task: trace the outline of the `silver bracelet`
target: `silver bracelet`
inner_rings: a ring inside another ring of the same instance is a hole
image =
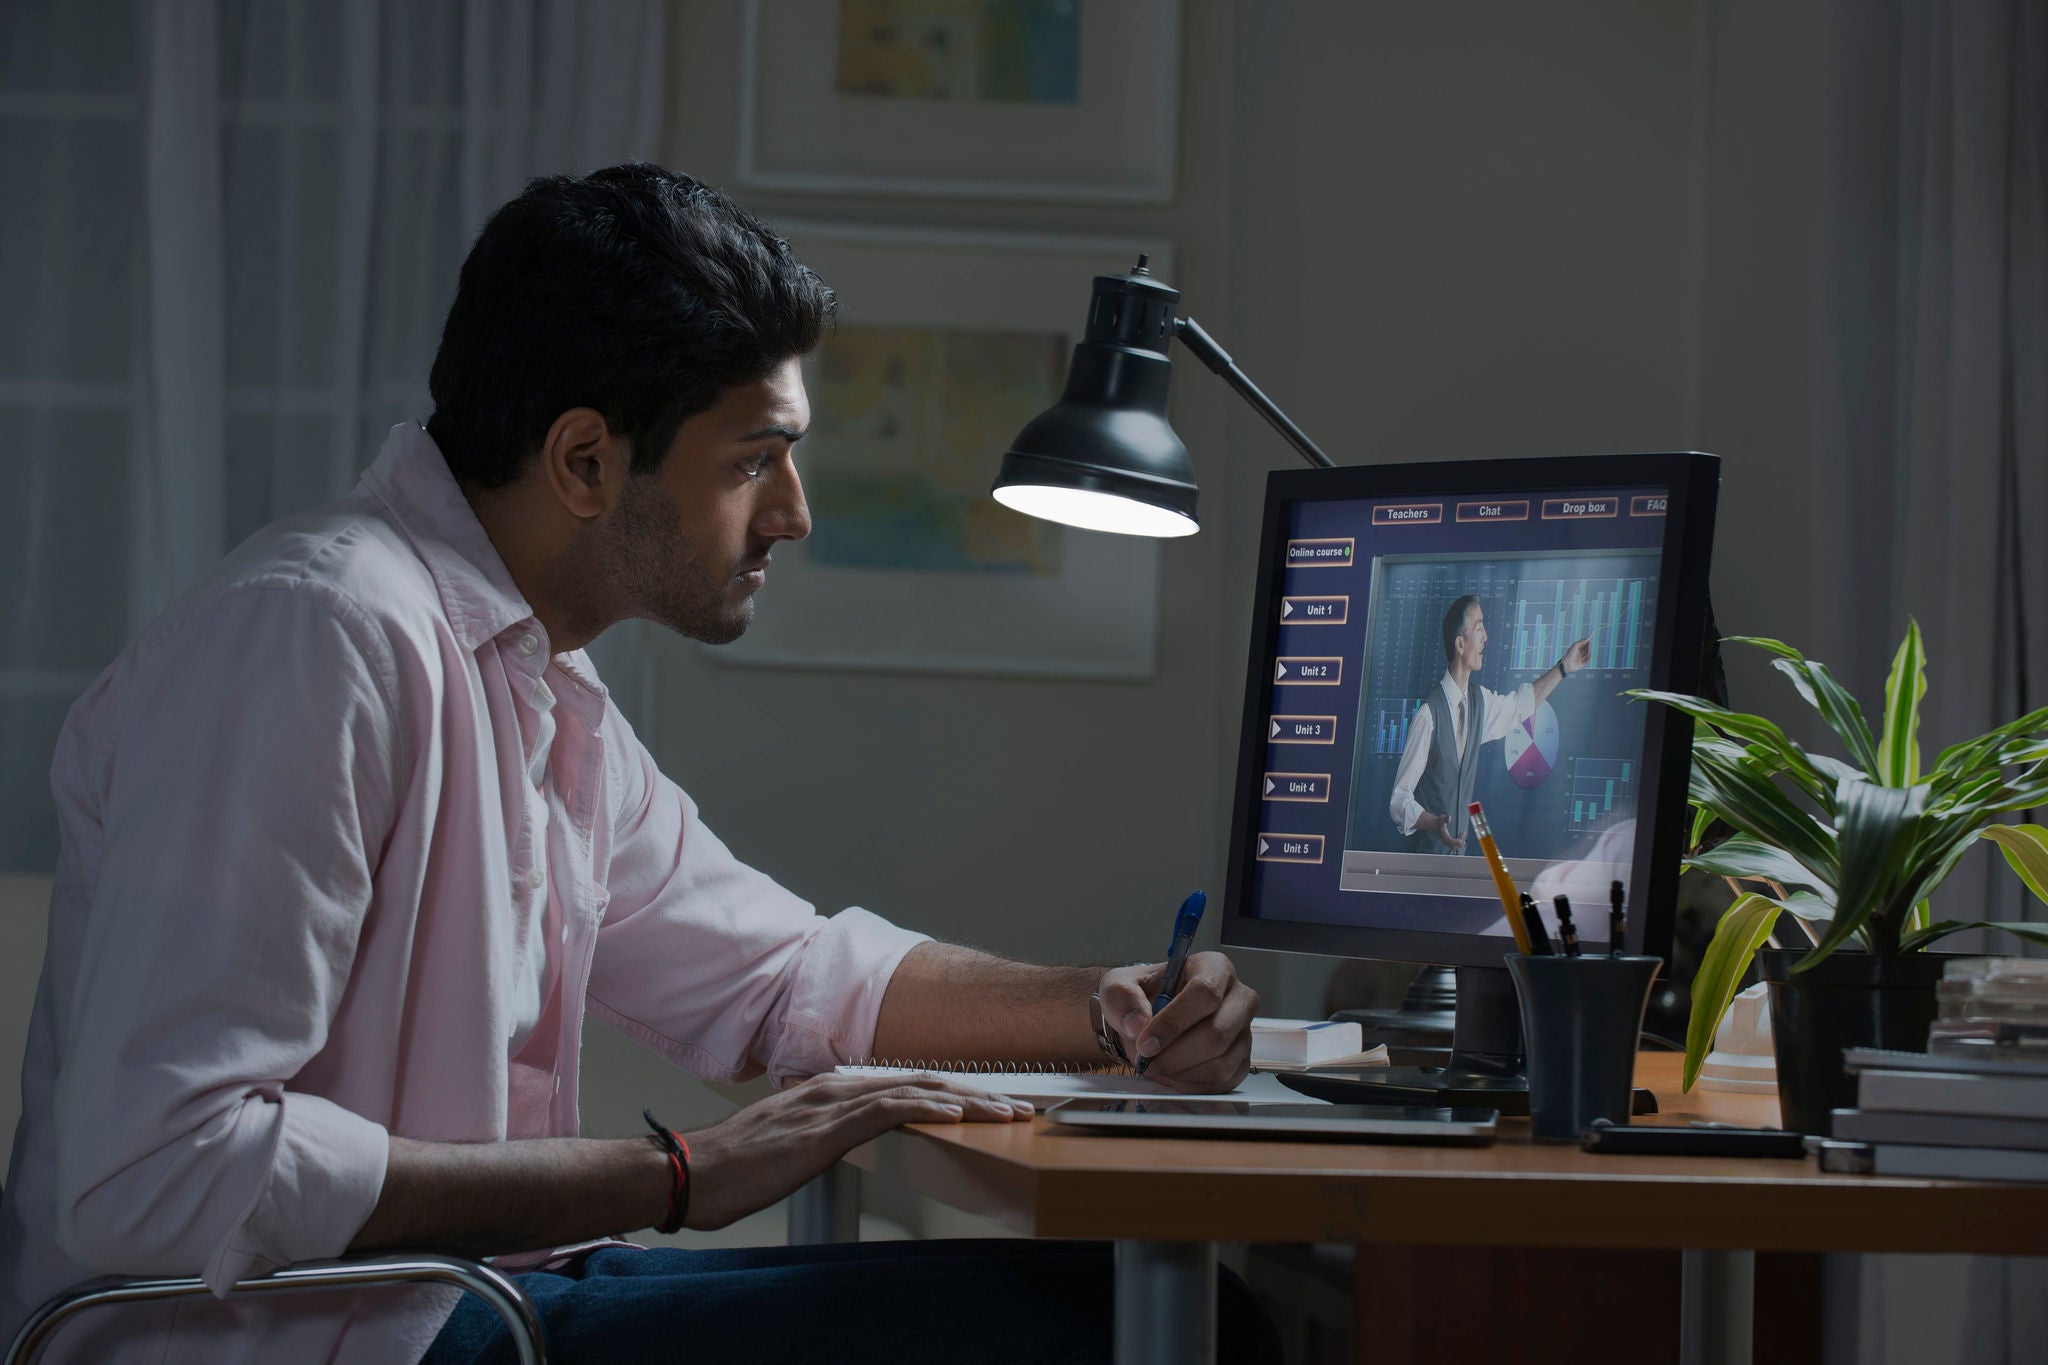
[[[1090,995],[1090,1012],[1099,1045],[1104,1055],[1122,1065],[1131,1065],[1130,1060],[1123,1047],[1120,1036],[1108,1027],[1102,1008],[1098,991]]]

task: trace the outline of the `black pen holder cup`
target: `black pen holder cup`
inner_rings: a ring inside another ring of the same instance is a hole
[[[1662,959],[1654,956],[1538,956],[1507,954],[1504,962],[1515,984],[1521,1010],[1533,1136],[1539,1139],[1578,1141],[1582,1130],[1599,1117],[1626,1126],[1631,1114],[1634,1072],[1640,1028]]]

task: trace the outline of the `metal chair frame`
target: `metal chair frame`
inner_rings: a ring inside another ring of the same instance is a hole
[[[505,1273],[481,1263],[437,1253],[397,1253],[384,1255],[303,1262],[284,1267],[271,1274],[237,1281],[232,1294],[285,1293],[315,1289],[358,1288],[397,1283],[439,1283],[453,1285],[484,1300],[506,1322],[520,1365],[545,1365],[545,1343],[537,1312],[523,1289]],[[129,1278],[110,1276],[80,1284],[42,1303],[17,1333],[0,1365],[28,1365],[59,1325],[87,1309],[113,1303],[158,1301],[211,1295],[209,1287],[197,1277]]]

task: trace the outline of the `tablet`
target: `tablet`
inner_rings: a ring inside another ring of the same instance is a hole
[[[1495,1141],[1497,1110],[1473,1108],[1405,1108],[1370,1105],[1258,1105],[1212,1100],[1074,1100],[1052,1106],[1045,1115],[1052,1123],[1093,1132],[1136,1132],[1157,1135],[1310,1138],[1374,1142],[1485,1145]]]

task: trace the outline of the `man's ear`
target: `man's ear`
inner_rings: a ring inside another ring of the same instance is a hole
[[[580,407],[567,410],[555,419],[544,438],[540,453],[540,473],[545,485],[571,514],[585,520],[603,515],[616,501],[625,484],[630,464],[630,440],[612,432],[603,416],[592,408]]]

